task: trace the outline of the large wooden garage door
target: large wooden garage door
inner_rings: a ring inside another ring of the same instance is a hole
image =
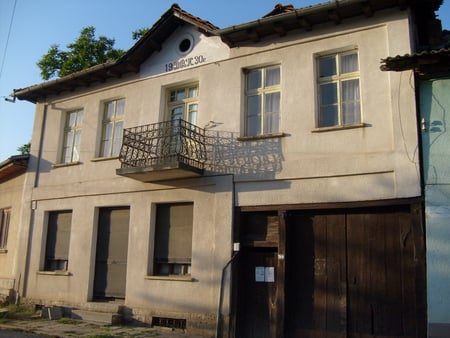
[[[286,228],[285,337],[292,337],[421,337],[426,318],[421,300],[425,291],[423,282],[424,276],[417,275],[417,264],[422,264],[423,238],[419,221],[411,214],[409,206],[394,208],[354,210],[344,212],[340,210],[309,213],[303,212],[292,213],[287,219]]]

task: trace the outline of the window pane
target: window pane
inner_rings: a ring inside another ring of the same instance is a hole
[[[280,84],[280,68],[278,67],[274,67],[276,68],[268,68],[266,71],[265,85],[266,87]]]
[[[190,89],[189,87],[189,91],[188,95],[190,95],[187,97],[192,98],[199,96],[198,95],[198,87],[191,87]]]
[[[46,257],[45,268],[47,270],[67,269],[67,264],[69,248],[71,222],[72,212],[68,211],[62,212],[51,212],[49,216],[47,232],[45,259]]]
[[[76,124],[77,126],[81,126],[83,118],[83,111],[78,111],[77,114],[77,119]]]
[[[338,115],[338,106],[336,105],[331,105],[329,106],[325,106],[321,107],[320,111],[319,122],[319,127],[325,127],[334,126],[339,124]]]
[[[117,101],[116,112],[116,117],[118,116],[122,116],[124,115],[125,107],[125,100],[122,99]]]
[[[336,60],[335,56],[330,56],[328,57],[324,57],[319,59],[319,77],[327,77],[331,76],[336,75]]]
[[[77,112],[70,112],[68,115],[68,119],[67,126],[70,128],[74,127],[76,124]]]
[[[341,55],[341,72],[342,74],[347,73],[358,71],[358,54],[356,53],[352,53],[352,54]]]
[[[274,133],[279,131],[279,123],[280,101],[280,93],[279,92],[275,93],[265,94],[265,103],[264,126],[264,133]]]
[[[326,83],[328,84],[324,84],[320,85],[320,102],[321,106],[326,105],[332,104],[336,104],[338,102],[337,89],[337,83]]]
[[[186,98],[186,92],[184,88],[182,89],[180,89],[171,91],[170,97],[170,101],[173,102],[179,101],[182,100]]]
[[[260,135],[261,133],[261,116],[259,115],[255,115],[257,116],[250,116],[247,118],[246,133],[247,136],[251,136]]]
[[[79,150],[81,131],[79,130],[78,129],[75,133],[74,139],[73,152],[72,161],[78,161],[80,152]]]
[[[123,122],[117,122],[115,125],[114,136],[113,147],[111,155],[114,156],[115,156],[119,155],[121,146],[122,145],[123,127]]]
[[[248,116],[260,115],[261,113],[261,96],[259,95],[252,95],[254,96],[249,96],[247,99],[247,112]]]
[[[258,70],[254,70],[250,71],[247,75],[247,90],[249,90],[261,88],[262,81],[261,78],[261,71],[259,68]]]
[[[361,122],[360,111],[360,101],[359,80],[354,80],[342,81],[342,112],[343,124],[353,124]]]

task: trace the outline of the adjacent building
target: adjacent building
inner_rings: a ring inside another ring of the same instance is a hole
[[[262,337],[370,336],[377,337],[425,337],[427,330],[425,240],[416,103],[411,72],[380,72],[379,61],[389,55],[406,55],[432,40],[440,1],[379,0],[375,1],[345,0],[297,9],[277,4],[273,11],[255,21],[222,29],[173,5],[122,58],[54,80],[14,91],[15,97],[37,104],[26,185],[26,203],[18,238],[26,238],[28,258],[20,267],[24,282],[19,289],[22,295],[35,303],[85,309],[96,308],[96,304],[119,304],[123,317],[157,325],[178,327],[207,336]]]
[[[18,293],[21,286],[20,283],[23,282],[19,266],[21,260],[20,256],[24,256],[22,249],[19,245],[24,242],[21,240],[19,231],[22,220],[23,202],[23,191],[25,184],[26,172],[30,155],[15,155],[0,163],[0,302],[7,300],[10,301],[18,301]]]
[[[448,147],[450,140],[447,129],[446,115],[450,108],[450,35],[448,31],[443,37],[442,42],[437,48],[425,50],[415,53],[390,57],[384,60],[383,69],[388,70],[399,71],[414,70],[416,82],[418,83],[418,98],[420,129],[420,139],[423,175],[423,192],[425,203],[427,278],[427,295],[429,330],[429,337],[450,337],[450,314],[449,310],[450,286],[450,224],[449,160],[450,152]]]

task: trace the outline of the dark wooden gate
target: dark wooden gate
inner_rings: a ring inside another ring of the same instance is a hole
[[[421,264],[423,236],[419,224],[412,215],[408,207],[338,211],[340,210],[309,213],[301,212],[292,213],[287,222],[286,263],[286,306],[285,325],[286,337],[393,337],[421,337],[426,316],[420,303],[421,294],[425,294],[423,276],[417,275],[417,264]]]
[[[237,260],[235,283],[236,321],[235,338],[260,338],[264,337],[307,338],[325,337],[338,338],[365,338],[424,337],[426,333],[426,297],[424,247],[424,238],[419,204],[319,210],[279,210],[268,212],[253,211],[240,213],[237,236],[242,247]],[[275,266],[275,279],[273,283],[262,283],[255,280],[255,268]]]
[[[98,299],[111,298],[125,298],[126,275],[127,267],[128,238],[129,222],[129,207],[124,208],[101,208],[99,212],[99,216],[97,242],[95,271],[94,284],[94,298]]]

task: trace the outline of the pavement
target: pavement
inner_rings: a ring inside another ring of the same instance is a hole
[[[64,317],[58,320],[52,320],[41,318],[37,316],[22,316],[18,318],[0,318],[0,337],[34,338],[41,337],[69,337],[108,338],[125,337],[142,338],[147,337],[170,338],[203,338],[200,336],[190,335],[180,330],[174,330],[167,328],[161,328],[145,326],[119,325],[120,326],[95,324],[79,320],[75,320]]]

